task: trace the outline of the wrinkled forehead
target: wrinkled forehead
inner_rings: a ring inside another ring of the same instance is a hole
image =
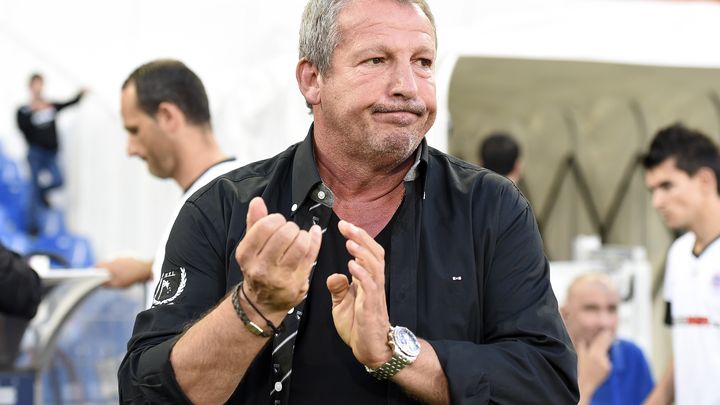
[[[365,33],[371,33],[389,27],[410,32],[414,31],[427,33],[432,40],[432,45],[436,50],[437,42],[434,23],[418,4],[395,0],[356,0],[348,3],[340,12],[337,18],[337,26],[340,36],[340,42],[352,34]]]

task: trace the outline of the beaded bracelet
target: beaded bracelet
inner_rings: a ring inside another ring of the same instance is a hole
[[[282,325],[280,327],[276,327],[270,320],[266,318],[248,298],[243,289],[243,282],[241,281],[233,290],[231,298],[235,311],[238,316],[242,321],[246,328],[252,333],[258,336],[265,337],[270,337],[280,332]],[[256,324],[250,320],[240,304],[239,294],[242,294],[253,309],[257,313],[264,319],[268,326],[272,331],[272,333],[265,331]]]

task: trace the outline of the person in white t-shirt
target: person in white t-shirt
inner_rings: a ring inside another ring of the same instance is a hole
[[[149,172],[158,178],[171,178],[183,189],[184,193],[158,246],[153,262],[130,257],[119,258],[98,264],[109,271],[111,277],[106,286],[122,288],[138,282],[148,281],[152,289],[159,278],[159,271],[163,261],[167,239],[176,216],[186,199],[203,186],[218,176],[240,167],[237,159],[227,157],[219,148],[212,130],[208,99],[203,84],[197,75],[179,60],[164,59],[149,62],[135,69],[123,83],[121,97],[121,111],[123,124],[128,133],[127,153],[131,156],[136,156],[147,162]],[[147,306],[151,306],[153,293],[149,290]]]
[[[673,243],[667,255],[664,291],[667,304],[666,322],[672,326],[673,360],[647,402],[651,404],[669,404],[674,400],[677,405],[720,405],[720,238],[720,159],[716,145],[705,135],[680,124],[676,124],[658,131],[642,161],[645,168],[645,182],[652,194],[652,203],[670,229],[687,232]]]

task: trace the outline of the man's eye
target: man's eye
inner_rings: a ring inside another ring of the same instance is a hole
[[[420,59],[420,62],[423,67],[431,67],[432,65],[432,60],[423,58],[424,59]]]
[[[383,62],[383,58],[379,57],[376,57],[369,59],[369,61],[372,64],[379,64]]]

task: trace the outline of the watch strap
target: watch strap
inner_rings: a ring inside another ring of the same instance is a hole
[[[410,360],[399,354],[394,354],[390,360],[378,368],[373,370],[366,366],[365,365],[366,370],[374,377],[379,380],[384,380],[388,379],[392,377],[398,372],[404,368],[411,363]]]
[[[365,365],[366,371],[379,380],[385,380],[391,378],[401,370],[416,360],[417,356],[411,357],[403,353],[397,345],[395,341],[395,329],[397,328],[391,326],[388,333],[388,345],[393,351],[393,355],[390,360],[376,369],[372,369],[366,366]],[[401,327],[401,329],[407,329]]]

